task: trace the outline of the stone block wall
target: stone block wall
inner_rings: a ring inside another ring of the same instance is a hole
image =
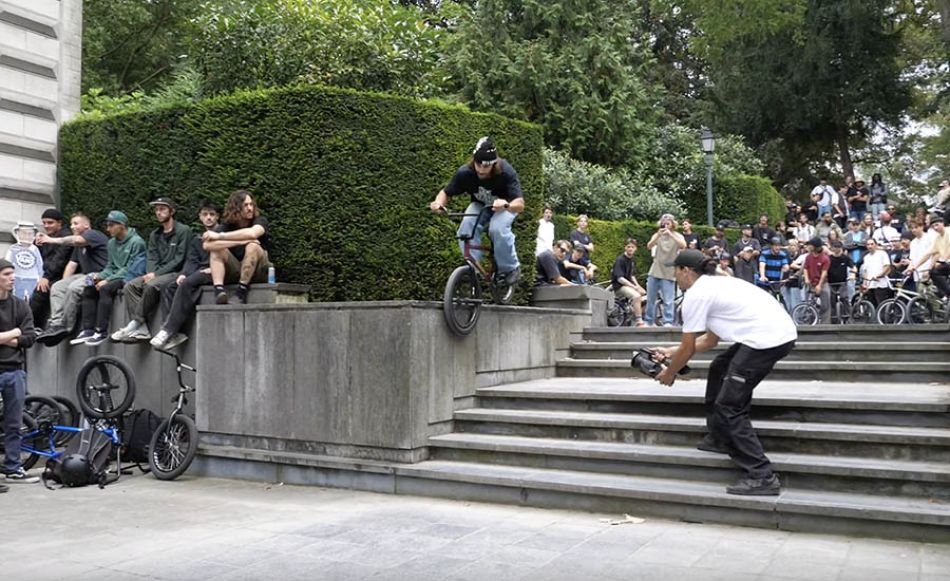
[[[12,238],[10,231],[18,220],[38,222],[43,209],[56,205],[58,198],[56,172],[58,127],[79,112],[81,84],[82,0],[0,0],[0,251],[5,251]]]

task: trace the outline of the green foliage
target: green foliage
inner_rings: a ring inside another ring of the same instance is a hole
[[[61,130],[61,180],[64,209],[102,217],[112,207],[128,212],[133,226],[145,229],[154,222],[146,202],[160,195],[170,195],[183,205],[183,215],[189,220],[202,197],[222,202],[233,189],[251,189],[273,227],[273,258],[281,280],[311,285],[314,300],[439,299],[448,273],[462,261],[448,219],[430,214],[427,204],[466,160],[477,137],[492,134],[502,154],[518,169],[529,210],[514,223],[525,281],[533,280],[533,240],[543,198],[541,128],[491,115],[470,113],[462,107],[325,87],[300,86],[289,88],[244,92],[196,103],[71,122]],[[466,201],[459,199],[453,204],[462,209]],[[523,301],[528,285],[524,284],[519,299]]]
[[[547,148],[544,151],[544,173],[546,188],[546,204],[552,207],[556,213],[573,214],[587,213],[603,219],[614,220],[627,218],[644,219],[654,219],[666,212],[678,214],[682,212],[682,204],[671,196],[662,194],[648,183],[624,170],[616,170],[571,159],[566,153]]]
[[[494,112],[539,123],[544,127],[546,145],[571,153],[571,157],[588,162],[614,166],[648,155],[653,125],[657,114],[656,97],[652,88],[643,81],[643,70],[651,62],[646,40],[639,36],[637,0],[596,0],[585,2],[552,2],[545,0],[485,0],[477,3],[471,18],[463,20],[447,48],[446,56],[463,98],[473,109]]]
[[[137,91],[150,91],[164,84],[187,51],[188,40],[191,36],[191,19],[196,13],[197,3],[192,0],[83,0],[82,77],[82,93],[98,88],[103,95],[119,96]]]
[[[81,96],[81,115],[85,117],[100,118],[120,112],[139,112],[151,109],[196,102],[202,98],[204,88],[202,76],[189,67],[183,67],[173,74],[170,82],[150,94],[138,91],[118,96],[107,95],[101,88],[94,88]]]
[[[429,97],[441,94],[448,79],[440,67],[441,43],[446,33],[443,28],[429,24],[420,9],[377,0],[229,0],[202,3],[196,23],[197,29],[192,56],[194,63],[206,77],[208,90],[214,95],[236,89],[285,85],[301,82],[312,82],[371,91],[386,91],[411,96]]]
[[[784,201],[768,180],[759,176],[737,175],[723,178],[719,180],[714,201],[714,215],[716,219],[729,218],[739,223],[757,223],[760,215],[765,214],[769,216],[771,224],[776,224],[785,218],[785,208]],[[701,201],[705,209],[705,196]]]

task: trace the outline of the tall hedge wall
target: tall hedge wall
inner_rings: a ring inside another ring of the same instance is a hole
[[[249,188],[273,226],[273,257],[280,280],[311,285],[314,300],[440,299],[446,276],[462,260],[453,237],[454,227],[444,218],[430,214],[427,205],[469,155],[478,137],[492,135],[502,154],[518,169],[528,208],[514,224],[525,281],[533,280],[535,227],[543,204],[541,128],[489,114],[475,114],[457,106],[316,86],[300,86],[272,90],[244,92],[186,106],[72,122],[61,129],[61,180],[64,210],[81,210],[98,220],[114,207],[128,212],[132,225],[146,231],[155,225],[147,201],[168,194],[183,205],[181,216],[195,224],[196,202],[205,197],[223,204],[231,190]],[[523,301],[530,284],[524,283],[518,298]],[[454,201],[460,210],[467,202]]]
[[[784,201],[779,193],[766,178],[741,174],[719,178],[714,183],[713,214],[717,222],[724,219],[734,220],[738,223],[756,223],[762,214],[768,214],[772,225],[784,219],[785,213]],[[686,201],[688,215],[693,216],[695,223],[706,222],[707,208],[705,190],[688,195]]]

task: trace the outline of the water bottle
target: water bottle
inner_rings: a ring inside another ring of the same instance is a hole
[[[268,284],[272,285],[276,284],[276,272],[274,266],[270,266],[268,269],[267,280]]]

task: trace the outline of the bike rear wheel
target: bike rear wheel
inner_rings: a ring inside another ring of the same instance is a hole
[[[478,276],[473,267],[469,266],[460,266],[451,273],[447,282],[444,293],[443,312],[448,327],[455,335],[466,336],[472,332],[479,318],[482,301],[482,291]]]
[[[93,419],[116,418],[122,415],[132,405],[135,395],[135,387],[134,374],[125,362],[113,356],[100,356],[88,359],[79,371],[76,387],[80,407],[86,416]]]
[[[198,440],[198,431],[192,418],[182,413],[175,413],[172,417],[164,420],[158,427],[152,437],[149,449],[149,467],[157,479],[164,480],[173,480],[186,471],[196,455]]]
[[[876,309],[871,301],[865,300],[859,300],[852,306],[851,322],[857,324],[866,324],[874,321]]]
[[[907,319],[909,323],[916,324],[928,324],[934,322],[934,311],[925,297],[914,297],[907,305]]]
[[[878,323],[888,325],[897,325],[904,322],[907,312],[906,306],[899,300],[892,298],[881,302],[877,310],[877,319]]]
[[[803,326],[807,326],[816,325],[819,319],[819,313],[816,307],[807,303],[801,303],[794,308],[791,316],[796,325]]]

